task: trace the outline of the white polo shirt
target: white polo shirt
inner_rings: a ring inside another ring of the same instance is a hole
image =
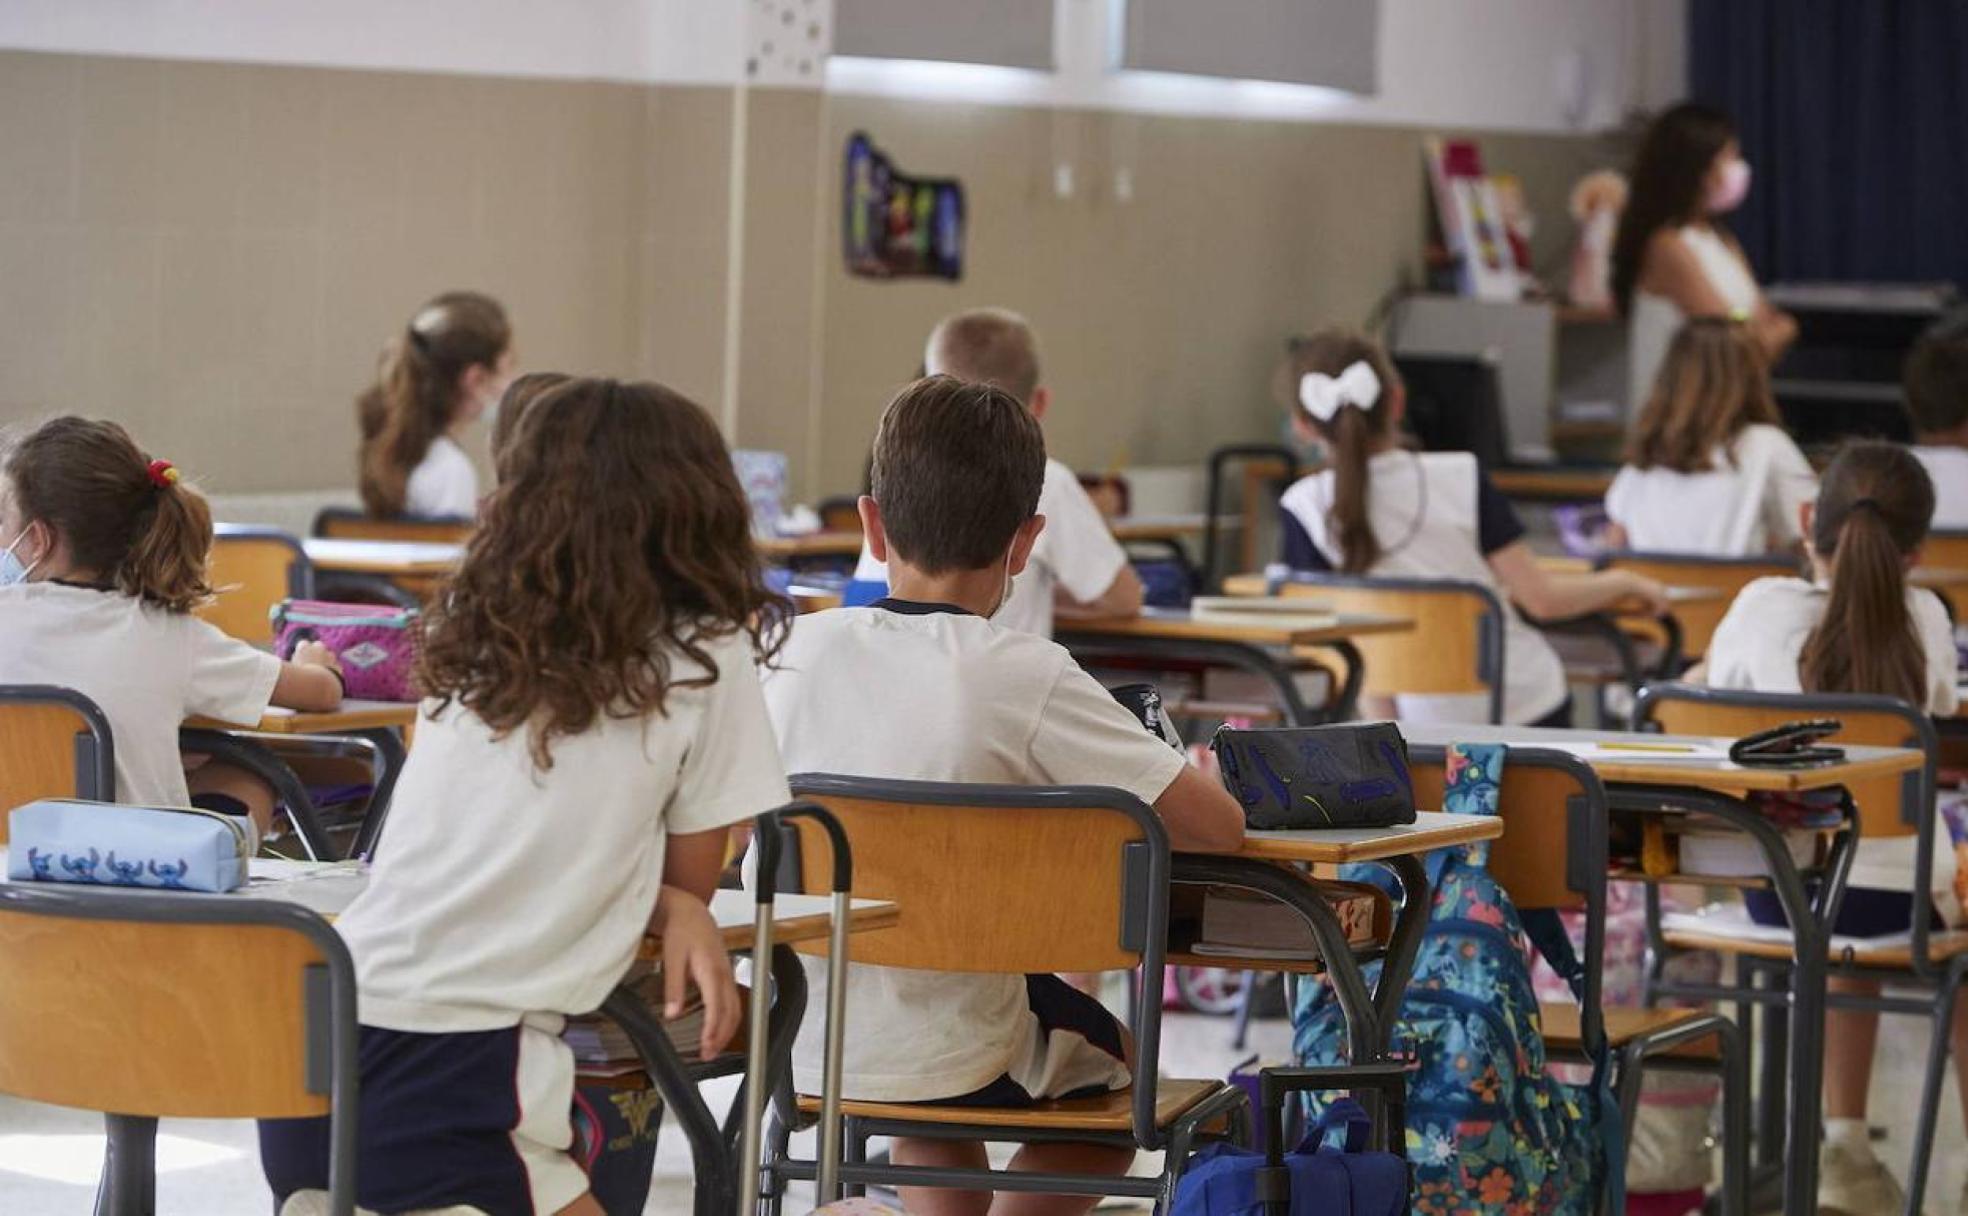
[[[1708,649],[1706,682],[1713,687],[1779,693],[1801,692],[1799,658],[1810,633],[1822,618],[1829,590],[1802,578],[1763,578],[1744,586],[1715,630]],[[1952,629],[1940,599],[1929,589],[1908,587],[1907,606],[1927,659],[1925,710],[1937,716],[1951,715],[1957,707],[1956,658]],[[1910,836],[1887,839],[1860,839],[1849,882],[1854,887],[1911,891],[1916,839]],[[1934,853],[1937,892],[1949,893],[1954,867],[1944,826]]]
[[[477,474],[468,456],[460,445],[448,435],[441,435],[433,441],[424,458],[413,471],[406,483],[406,514],[417,516],[472,519],[477,515],[479,494]]]
[[[1604,499],[1609,518],[1627,532],[1629,548],[1637,551],[1734,557],[1760,555],[1791,547],[1799,540],[1799,507],[1817,495],[1817,474],[1785,430],[1768,424],[1753,424],[1711,454],[1711,469],[1687,474],[1663,467],[1643,469],[1628,464],[1617,474]]]
[[[878,606],[835,610],[799,618],[775,666],[762,670],[766,702],[788,771],[950,782],[1098,785],[1119,788],[1152,805],[1184,767],[1181,756],[1147,730],[1056,643],[995,625],[961,609],[884,601]],[[1023,976],[947,973],[850,964],[843,1092],[861,1100],[922,1101],[965,1095],[1007,1073],[1018,1074],[1037,1036]],[[821,1080],[821,1019],[809,1018],[794,1047],[794,1077],[802,1092],[816,1092]],[[810,1010],[826,1007],[824,966],[809,960]]]
[[[1914,446],[1911,451],[1929,473],[1936,495],[1936,508],[1931,527],[1935,529],[1954,531],[1968,530],[1968,448],[1929,446]]]
[[[363,1024],[424,1033],[489,1030],[594,1010],[627,971],[658,897],[668,834],[708,832],[783,805],[787,790],[746,636],[737,633],[706,644],[717,680],[706,687],[675,684],[705,671],[680,653],[672,656],[672,682],[662,715],[599,718],[586,732],[554,740],[550,770],[535,769],[529,729],[497,737],[478,716],[456,703],[426,702],[365,890],[336,922],[356,964]]]
[[[189,797],[179,746],[179,728],[187,717],[199,716],[252,725],[263,716],[282,668],[280,659],[229,636],[196,616],[172,612],[123,593],[43,580],[0,588],[0,684],[45,684],[69,688],[93,700],[110,722],[117,788],[109,797],[133,805],[188,806]]]
[[[1089,602],[1104,594],[1127,563],[1126,553],[1069,466],[1048,458],[1037,510],[1047,519],[1023,573],[1015,577],[1011,596],[992,620],[1003,627],[1050,638],[1053,629],[1055,592],[1062,590],[1074,601]],[[887,583],[886,564],[876,561],[865,544],[854,577],[858,581]]]

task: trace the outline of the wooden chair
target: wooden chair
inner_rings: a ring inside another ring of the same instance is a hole
[[[1722,1214],[1746,1213],[1749,1145],[1747,1058],[1737,1025],[1720,1014],[1698,1009],[1605,1008],[1601,999],[1601,978],[1607,927],[1608,813],[1605,789],[1590,767],[1569,754],[1532,747],[1510,747],[1497,808],[1506,826],[1503,836],[1490,845],[1488,869],[1520,911],[1580,912],[1584,917],[1582,992],[1576,1003],[1539,1003],[1547,1055],[1584,1064],[1609,1051],[1614,1064],[1611,1080],[1630,1136],[1647,1067],[1673,1066],[1721,1073],[1725,1090]],[[1416,806],[1438,807],[1444,804],[1446,748],[1416,744],[1409,749]]]
[[[1795,576],[1800,568],[1796,560],[1771,557],[1730,558],[1621,551],[1602,558],[1602,568],[1629,570],[1669,586],[1713,589],[1722,593],[1718,599],[1676,605],[1670,613],[1680,629],[1679,648],[1681,657],[1689,662],[1703,657],[1715,629],[1743,587],[1758,578]],[[1651,639],[1665,646],[1671,640],[1664,635]]]
[[[858,508],[858,495],[836,495],[822,499],[817,508],[823,531],[858,532],[862,529]]]
[[[106,715],[92,700],[70,689],[45,685],[0,685],[0,845],[7,843],[7,811],[42,798],[71,798],[96,801],[114,801],[116,790],[112,733]]]
[[[474,520],[454,517],[401,516],[386,518],[375,517],[360,509],[344,507],[326,507],[316,514],[310,534],[318,538],[419,542],[462,543],[468,541],[476,525]]]
[[[1409,618],[1415,623],[1412,632],[1358,636],[1350,640],[1363,659],[1362,691],[1371,694],[1480,694],[1488,697],[1487,722],[1500,724],[1503,716],[1505,623],[1502,606],[1492,589],[1475,582],[1444,579],[1408,579],[1307,572],[1297,572],[1280,589],[1281,594],[1319,600],[1338,613],[1374,613]]]
[[[232,636],[261,647],[270,646],[274,639],[270,611],[287,598],[310,598],[313,592],[313,570],[298,539],[278,528],[218,523],[210,566],[210,581],[219,593],[211,603],[199,609],[197,614]]]
[[[1849,789],[1864,840],[1915,838],[1914,909],[1924,911],[1932,906],[1930,864],[1937,837],[1935,800],[1937,740],[1935,724],[1925,713],[1895,698],[1849,694],[1771,694],[1667,683],[1644,688],[1635,709],[1635,728],[1657,726],[1673,734],[1733,737],[1804,719],[1834,718],[1843,724],[1830,743],[1918,748],[1927,759],[1917,771],[1854,783]],[[1890,979],[1895,985],[1932,989],[1932,1000],[1923,1011],[1915,998],[1833,994],[1832,1005],[1893,1013],[1925,1013],[1932,1031],[1912,1164],[1906,1187],[1909,1214],[1921,1211],[1949,1047],[1949,1029],[1959,988],[1968,971],[1968,931],[1933,931],[1925,916],[1915,916],[1907,943],[1841,948],[1831,958],[1831,973]],[[1787,964],[1794,956],[1789,942],[1739,939],[1724,932],[1657,932],[1657,940],[1676,949],[1715,950],[1762,966]]]
[[[1968,570],[1968,531],[1935,530],[1930,533],[1923,548],[1922,559],[1924,564],[1949,570]]]
[[[353,1213],[357,1061],[356,987],[345,945],[321,917],[295,904],[242,897],[87,888],[60,884],[0,883],[0,973],[7,977],[7,998],[0,1002],[0,1092],[24,1099],[106,1112],[110,1141],[96,1210],[116,1214],[155,1210],[154,1134],[158,1117],[224,1118],[330,1117],[330,1207],[339,1216]]]
[[[1001,974],[1134,970],[1144,998],[1133,1003],[1138,1076],[1154,1078],[1158,1061],[1170,866],[1166,831],[1150,809],[1119,790],[926,783],[805,775],[792,778],[794,796],[817,802],[837,817],[852,845],[855,896],[896,900],[904,910],[901,925],[854,941],[851,964]],[[1242,1093],[1219,1082],[1162,1079],[1098,1097],[1044,1102],[1023,1109],[849,1100],[843,1103],[846,1182],[1148,1198],[1167,1208],[1194,1140],[1248,1131],[1249,1109]],[[865,1164],[865,1143],[878,1134],[1011,1142],[1065,1140],[1166,1151],[1163,1173],[1154,1179]],[[829,890],[832,856],[818,823],[799,819],[782,868],[782,890]],[[766,1167],[773,1179],[771,1209],[777,1211],[781,1180],[814,1178],[814,1164],[789,1159],[786,1146],[795,1114],[781,1102],[769,1134]],[[800,1112],[817,1113],[818,1099],[800,1097]],[[824,956],[825,942],[795,948]]]
[[[1282,444],[1242,444],[1217,448],[1209,455],[1204,509],[1206,514],[1199,575],[1203,588],[1215,587],[1225,551],[1222,536],[1222,511],[1227,466],[1235,462],[1243,464],[1241,558],[1232,569],[1255,569],[1262,565],[1257,549],[1259,536],[1264,533],[1276,512],[1280,495],[1300,476],[1297,453]]]

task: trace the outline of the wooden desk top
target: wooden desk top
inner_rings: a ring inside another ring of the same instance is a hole
[[[1267,577],[1261,573],[1245,573],[1227,576],[1223,582],[1223,595],[1250,598],[1265,596],[1267,592]],[[1671,586],[1665,589],[1671,605],[1713,602],[1724,598],[1724,592],[1714,588],[1686,586]],[[1585,573],[1591,570],[1590,563],[1583,559],[1563,557],[1558,558],[1538,557],[1538,565],[1552,573]],[[1628,616],[1644,615],[1638,611],[1620,608],[1615,615]]]
[[[464,554],[465,545],[452,543],[310,538],[303,541],[303,548],[312,564],[322,570],[390,576],[447,574],[454,570]]]
[[[331,734],[373,729],[408,727],[415,722],[418,707],[416,703],[348,700],[337,710],[329,712],[305,712],[271,706],[257,724],[228,723],[206,718],[192,718],[184,724],[189,727],[277,734]]]
[[[1909,573],[1908,581],[1915,585],[1945,592],[1961,588],[1968,588],[1968,569],[1933,566],[1919,566]]]
[[[1364,635],[1412,631],[1413,621],[1403,617],[1373,614],[1341,614],[1334,624],[1300,628],[1271,624],[1199,619],[1182,609],[1148,609],[1136,618],[1055,619],[1054,634],[1063,642],[1073,638],[1147,638],[1244,643],[1254,645],[1295,646],[1328,643]]]
[[[1409,723],[1400,728],[1410,743],[1444,745],[1456,742],[1501,743],[1566,751],[1587,763],[1604,782],[1633,785],[1690,786],[1730,794],[1763,791],[1792,793],[1827,788],[1918,769],[1923,759],[1915,749],[1845,746],[1846,760],[1835,764],[1793,769],[1744,767],[1720,757],[1678,758],[1655,751],[1598,750],[1599,742],[1623,742],[1656,747],[1682,745],[1712,749],[1726,746],[1734,740],[1607,731],[1504,726]]]
[[[1170,541],[1201,533],[1207,529],[1210,517],[1202,513],[1116,516],[1108,520],[1109,526],[1116,539],[1124,543],[1132,541]],[[1220,530],[1236,530],[1242,527],[1242,518],[1234,515],[1219,515],[1216,520]]]
[[[1247,832],[1243,847],[1231,856],[1258,860],[1328,864],[1377,860],[1428,852],[1432,850],[1501,837],[1505,824],[1496,816],[1457,815],[1420,811],[1414,824],[1379,828]]]
[[[817,532],[796,536],[758,538],[755,542],[759,553],[768,560],[779,561],[796,558],[839,557],[858,557],[862,549],[862,534],[858,531],[838,530]]]
[[[757,539],[758,552],[767,560],[780,561],[795,558],[838,557],[858,557],[862,549],[862,533],[857,530],[831,530],[800,535]],[[1114,535],[1121,542],[1175,540],[1204,531],[1209,519],[1203,513],[1123,516],[1108,520]],[[1236,516],[1221,516],[1218,523],[1225,528],[1241,526]]]
[[[1500,467],[1489,470],[1490,481],[1508,498],[1566,501],[1582,501],[1603,499],[1617,470],[1592,468],[1554,467],[1549,468],[1529,467]]]

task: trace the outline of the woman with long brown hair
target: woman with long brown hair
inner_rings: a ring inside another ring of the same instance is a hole
[[[358,398],[360,491],[365,508],[375,517],[473,518],[478,506],[477,475],[457,436],[498,400],[513,372],[512,329],[502,306],[493,298],[476,292],[452,291],[431,299],[384,349],[375,383]]]
[[[1606,509],[1613,526],[1608,541],[1617,549],[1727,556],[1746,556],[1797,550],[1799,507],[1816,495],[1816,474],[1781,424],[1763,356],[1744,324],[1725,319],[1701,317],[1689,320],[1675,336],[1629,442],[1627,460],[1606,494]]]

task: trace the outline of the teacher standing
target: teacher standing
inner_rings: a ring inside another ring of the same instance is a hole
[[[1743,160],[1732,121],[1720,111],[1695,103],[1682,103],[1658,115],[1645,134],[1632,171],[1629,200],[1623,214],[1613,253],[1613,295],[1629,324],[1629,409],[1636,410],[1648,399],[1659,364],[1674,334],[1689,317],[1723,317],[1741,320],[1772,364],[1796,337],[1796,320],[1765,299],[1739,243],[1717,220],[1740,205],[1750,189],[1750,166]]]

